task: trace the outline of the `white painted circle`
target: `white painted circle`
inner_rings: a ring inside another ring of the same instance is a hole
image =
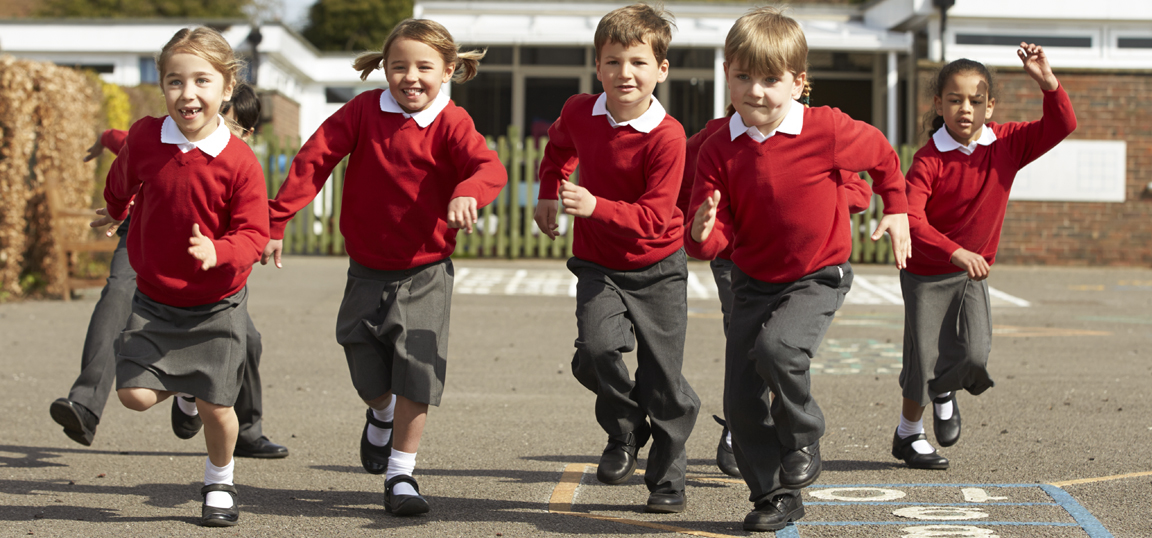
[[[835,501],[864,502],[891,501],[905,497],[906,493],[898,490],[872,487],[855,487],[851,488],[823,488],[810,490],[809,495],[821,499]]]
[[[970,526],[948,525],[926,525],[928,526],[908,527],[901,530],[905,533],[901,538],[1000,538],[990,529],[986,529]]]
[[[968,520],[986,518],[989,514],[980,509],[976,508],[953,507],[947,506],[913,506],[898,509],[892,512],[894,515],[907,518],[925,520]]]

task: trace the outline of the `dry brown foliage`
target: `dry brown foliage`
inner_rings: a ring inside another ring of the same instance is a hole
[[[95,163],[83,163],[82,158],[98,133],[101,93],[97,84],[83,73],[49,63],[26,61],[3,55],[0,59],[0,209],[0,291],[18,295],[22,292],[20,277],[26,274],[42,274],[47,280],[46,294],[61,294],[62,278],[67,278],[67,267],[60,267],[55,242],[79,240],[92,236],[87,217],[53,218],[48,204],[49,186],[56,197],[57,207],[76,209],[91,208]]]

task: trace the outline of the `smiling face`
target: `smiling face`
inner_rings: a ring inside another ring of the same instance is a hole
[[[991,118],[995,104],[995,98],[989,98],[990,90],[988,83],[984,76],[974,72],[966,72],[953,74],[941,89],[941,95],[934,97],[934,103],[937,114],[943,118],[948,132],[958,143],[966,146],[981,136],[983,124]]]
[[[168,113],[185,137],[191,142],[199,141],[211,134],[218,126],[217,116],[222,103],[231,98],[233,84],[209,62],[199,56],[188,53],[176,53],[169,58],[164,67],[163,88]]]
[[[617,42],[610,41],[602,46],[596,64],[596,77],[603,85],[607,98],[607,107],[614,120],[620,122],[629,121],[637,118],[646,112],[651,102],[650,98],[657,84],[667,78],[669,64],[667,60],[658,63],[650,45],[641,42],[627,47]]]
[[[455,70],[455,65],[447,65],[440,53],[428,45],[411,39],[400,38],[395,40],[389,47],[385,61],[389,90],[403,109],[409,113],[415,113],[428,108],[438,95],[442,85],[450,80]]]
[[[806,76],[804,72],[794,75],[787,71],[779,75],[766,75],[756,74],[742,67],[738,61],[724,64],[731,102],[747,126],[756,126],[763,135],[776,129],[786,116],[793,102],[802,95]]]

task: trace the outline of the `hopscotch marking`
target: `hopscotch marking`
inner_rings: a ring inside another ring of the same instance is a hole
[[[454,281],[454,292],[458,294],[476,295],[543,296],[575,297],[577,277],[565,269],[512,269],[473,267],[457,269]],[[857,274],[854,278],[853,287],[846,297],[845,304],[866,305],[903,305],[899,276],[871,275],[866,276]],[[687,283],[687,295],[689,299],[718,299],[718,291],[711,271],[689,271]],[[993,307],[1030,307],[1030,302],[989,287]]]

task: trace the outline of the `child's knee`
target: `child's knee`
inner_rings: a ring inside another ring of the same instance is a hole
[[[137,411],[144,411],[150,408],[154,402],[154,398],[146,398],[147,393],[135,388],[117,389],[117,395],[120,401],[126,408]]]
[[[207,423],[222,423],[230,420],[236,421],[234,407],[214,404],[197,398],[197,409],[203,420]]]

